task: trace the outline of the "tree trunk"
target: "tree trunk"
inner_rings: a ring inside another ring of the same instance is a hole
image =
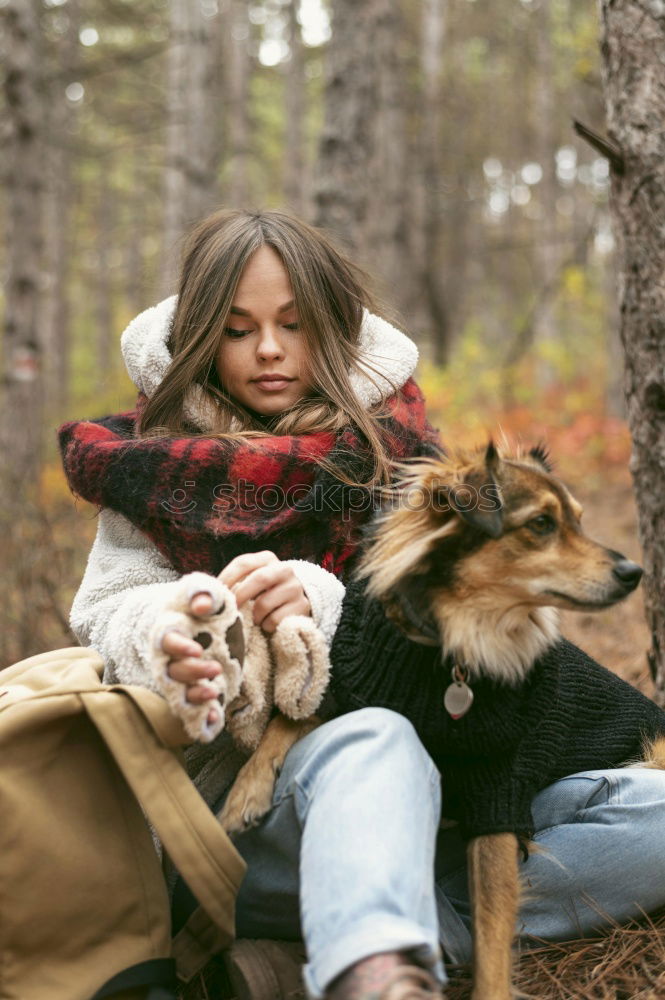
[[[146,265],[144,257],[143,242],[150,228],[149,217],[146,204],[145,192],[148,182],[141,163],[143,152],[137,145],[131,156],[131,186],[128,195],[128,218],[124,227],[123,240],[124,271],[123,282],[127,301],[132,314],[136,314],[147,306],[147,286]]]
[[[0,437],[3,453],[2,477],[7,495],[3,497],[3,504],[15,504],[20,496],[36,485],[40,466],[42,403],[42,350],[38,327],[38,318],[42,256],[43,136],[43,92],[40,11],[40,0],[14,0],[0,10],[4,24],[5,99],[11,125],[7,154],[6,182],[8,195],[7,222],[7,245],[11,250],[7,257],[6,299],[4,324],[3,423]]]
[[[376,4],[371,40],[375,69],[376,103],[368,195],[369,220],[365,238],[366,255],[382,284],[400,311],[408,304],[416,270],[407,248],[408,221],[412,187],[407,152],[406,102],[405,31],[399,4],[391,0],[382,0]]]
[[[4,165],[7,194],[7,260],[3,355],[4,359],[2,414],[0,429],[0,530],[3,540],[3,599],[0,606],[0,668],[28,648],[35,632],[34,615],[25,612],[33,606],[35,566],[43,557],[43,550],[33,541],[41,459],[43,399],[43,347],[39,329],[43,247],[44,103],[41,3],[37,0],[12,0],[0,10],[0,39],[3,47],[2,63],[5,70],[4,89],[9,126]]]
[[[69,129],[72,122],[72,109],[59,88],[48,94],[45,110],[47,119],[45,132],[46,155],[44,215],[44,264],[47,281],[41,304],[40,321],[42,343],[44,354],[44,407],[48,420],[64,416],[69,396],[70,377],[69,296],[68,280],[73,251],[71,212],[74,201],[74,152]],[[67,29],[49,64],[52,72],[56,58],[59,72],[65,76],[69,68],[77,64],[79,53],[80,10],[78,0],[67,0]]]
[[[423,304],[427,309],[432,348],[432,359],[435,364],[443,365],[448,361],[450,342],[450,328],[449,313],[444,285],[444,271],[441,259],[441,189],[442,161],[441,152],[443,145],[440,86],[445,38],[447,0],[425,0],[422,11],[421,60],[423,84],[423,103],[419,133],[420,162],[421,166],[419,184],[421,210],[419,220],[422,231],[422,250],[421,277],[423,292]]]
[[[44,213],[45,262],[47,273],[47,283],[41,315],[43,322],[41,334],[45,360],[44,383],[44,408],[49,417],[54,414],[63,418],[69,400],[71,367],[69,274],[74,248],[70,225],[74,183],[71,152],[66,144],[55,149],[51,146],[47,152],[47,161],[52,166],[47,176],[48,190]]]
[[[290,0],[289,9],[289,40],[290,56],[286,69],[286,95],[285,164],[284,191],[286,203],[295,214],[302,215],[307,201],[307,193],[304,189],[305,178],[303,129],[305,113],[305,83],[303,49],[300,25],[298,19],[299,0]]]
[[[164,262],[162,276],[162,290],[165,294],[173,290],[178,244],[186,228],[209,211],[215,202],[216,180],[213,158],[218,145],[216,138],[219,126],[214,90],[215,47],[211,19],[204,16],[200,0],[170,0],[171,32],[168,60],[167,113],[167,139],[165,176]]]
[[[113,212],[114,192],[112,183],[113,159],[110,153],[101,161],[97,183],[95,232],[96,252],[95,298],[94,309],[95,318],[96,372],[97,388],[102,392],[109,386],[109,379],[115,365],[116,348],[113,309],[113,270],[111,266],[113,234]]]
[[[403,30],[399,4],[392,0],[370,0],[360,5],[352,0],[336,0],[332,10],[332,34],[327,53],[324,127],[322,131],[314,190],[314,224],[327,228],[343,240],[363,265],[371,269],[400,305],[407,297],[411,262],[406,246],[406,219],[410,180],[407,169],[405,89],[404,85]]]
[[[229,96],[229,168],[228,201],[232,208],[247,208],[249,196],[250,124],[248,111],[249,103],[250,59],[250,28],[247,7],[243,0],[231,0],[229,20],[231,29],[226,37],[226,91]]]
[[[558,335],[555,312],[557,277],[560,267],[560,250],[557,245],[558,227],[556,204],[559,190],[556,168],[557,131],[553,29],[552,0],[545,0],[535,12],[537,67],[535,95],[536,149],[543,173],[539,192],[543,213],[538,229],[537,260],[538,284],[543,289],[555,288],[554,294],[542,296],[534,318],[536,339],[545,347],[545,357],[550,358],[552,346]],[[541,359],[538,368],[538,376],[541,387],[552,383],[554,374],[550,361]]]
[[[662,117],[665,104],[665,17],[660,3],[618,4],[611,0],[601,0],[601,51],[609,136],[621,150],[624,171],[614,169],[611,184],[611,202],[618,248],[621,337],[625,355],[627,415],[633,442],[631,466],[636,491],[641,541],[644,549],[646,614],[653,641],[648,656],[660,703],[665,705],[665,453],[665,228],[665,124]]]
[[[321,136],[314,196],[314,224],[333,232],[358,254],[362,254],[369,211],[369,172],[373,147],[373,126],[377,111],[376,68],[374,54],[374,28],[378,6],[383,0],[368,0],[360,5],[354,0],[336,0],[332,10],[332,33],[327,52],[325,95],[325,120]]]

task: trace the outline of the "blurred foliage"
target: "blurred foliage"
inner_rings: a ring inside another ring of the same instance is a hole
[[[623,482],[630,453],[630,436],[624,421],[608,413],[596,378],[592,375],[579,376],[573,380],[552,383],[542,390],[537,389],[533,371],[522,365],[518,398],[506,409],[496,405],[497,372],[482,365],[474,346],[470,343],[468,352],[461,353],[454,364],[443,370],[425,362],[421,367],[420,384],[427,398],[430,421],[440,432],[444,445],[466,448],[483,447],[491,436],[497,443],[506,438],[508,448],[545,443],[551,454],[557,473],[576,481],[582,480],[590,490],[611,478]]]
[[[558,473],[590,488],[610,479],[625,482],[630,452],[630,435],[621,414],[617,373],[612,367],[612,354],[607,352],[606,301],[593,273],[572,264],[563,274],[556,312],[558,339],[540,341],[517,363],[508,369],[502,362],[506,345],[496,338],[491,344],[477,319],[470,320],[460,335],[448,366],[442,370],[424,360],[419,367],[419,380],[428,403],[431,422],[440,430],[443,441],[463,447],[482,446],[491,435],[498,440],[505,434],[511,443],[531,446],[542,440],[548,445]],[[614,395],[609,388],[616,383]]]

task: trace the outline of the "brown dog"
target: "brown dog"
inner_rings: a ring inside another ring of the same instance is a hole
[[[557,609],[596,610],[614,605],[635,589],[643,573],[639,566],[588,538],[580,528],[581,506],[552,474],[543,448],[512,458],[502,458],[491,442],[484,453],[460,453],[451,458],[418,461],[401,468],[405,478],[388,495],[389,504],[375,520],[357,575],[367,581],[367,594],[382,601],[387,615],[414,641],[440,645],[462,665],[469,679],[487,676],[515,685],[524,680],[536,660],[559,638]],[[474,1000],[508,1000],[512,997],[511,952],[519,902],[518,845],[514,834],[504,833],[473,838],[468,849],[474,944]],[[276,773],[293,743],[316,724],[316,719],[296,723],[278,715],[270,724],[257,751],[239,774],[220,819],[228,830],[239,830],[256,821],[269,807]],[[665,766],[665,739],[652,748],[643,766]],[[410,586],[417,580],[418,601],[410,600]],[[477,529],[471,546],[465,524]]]

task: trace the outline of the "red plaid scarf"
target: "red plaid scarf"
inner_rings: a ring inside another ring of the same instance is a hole
[[[150,538],[179,574],[197,570],[216,574],[237,554],[269,548],[281,559],[307,559],[346,579],[363,530],[374,509],[374,499],[369,491],[344,486],[319,466],[316,459],[327,458],[357,481],[368,478],[373,465],[357,430],[350,426],[337,434],[323,432],[297,436],[278,436],[230,441],[207,438],[136,439],[135,424],[145,399],[140,393],[136,410],[94,420],[63,423],[58,432],[65,474],[73,493],[102,508],[107,507],[119,513]],[[427,422],[422,394],[412,378],[387,401],[389,417],[381,423],[389,455],[396,460],[432,454],[437,450],[437,435]]]

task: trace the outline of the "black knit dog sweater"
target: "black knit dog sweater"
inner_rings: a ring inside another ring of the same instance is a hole
[[[538,660],[524,682],[515,687],[488,679],[469,681],[475,697],[471,708],[465,716],[454,721],[444,707],[444,693],[451,681],[452,664],[440,649],[410,641],[386,618],[379,602],[366,598],[363,584],[349,584],[331,651],[331,690],[339,711],[346,712],[369,706],[384,707],[401,713],[409,719],[442,775],[443,815],[459,821],[465,837],[509,831],[526,838],[532,835],[531,801],[535,793],[561,777],[585,770],[612,768],[641,757],[645,742],[665,733],[665,711],[563,638]]]

